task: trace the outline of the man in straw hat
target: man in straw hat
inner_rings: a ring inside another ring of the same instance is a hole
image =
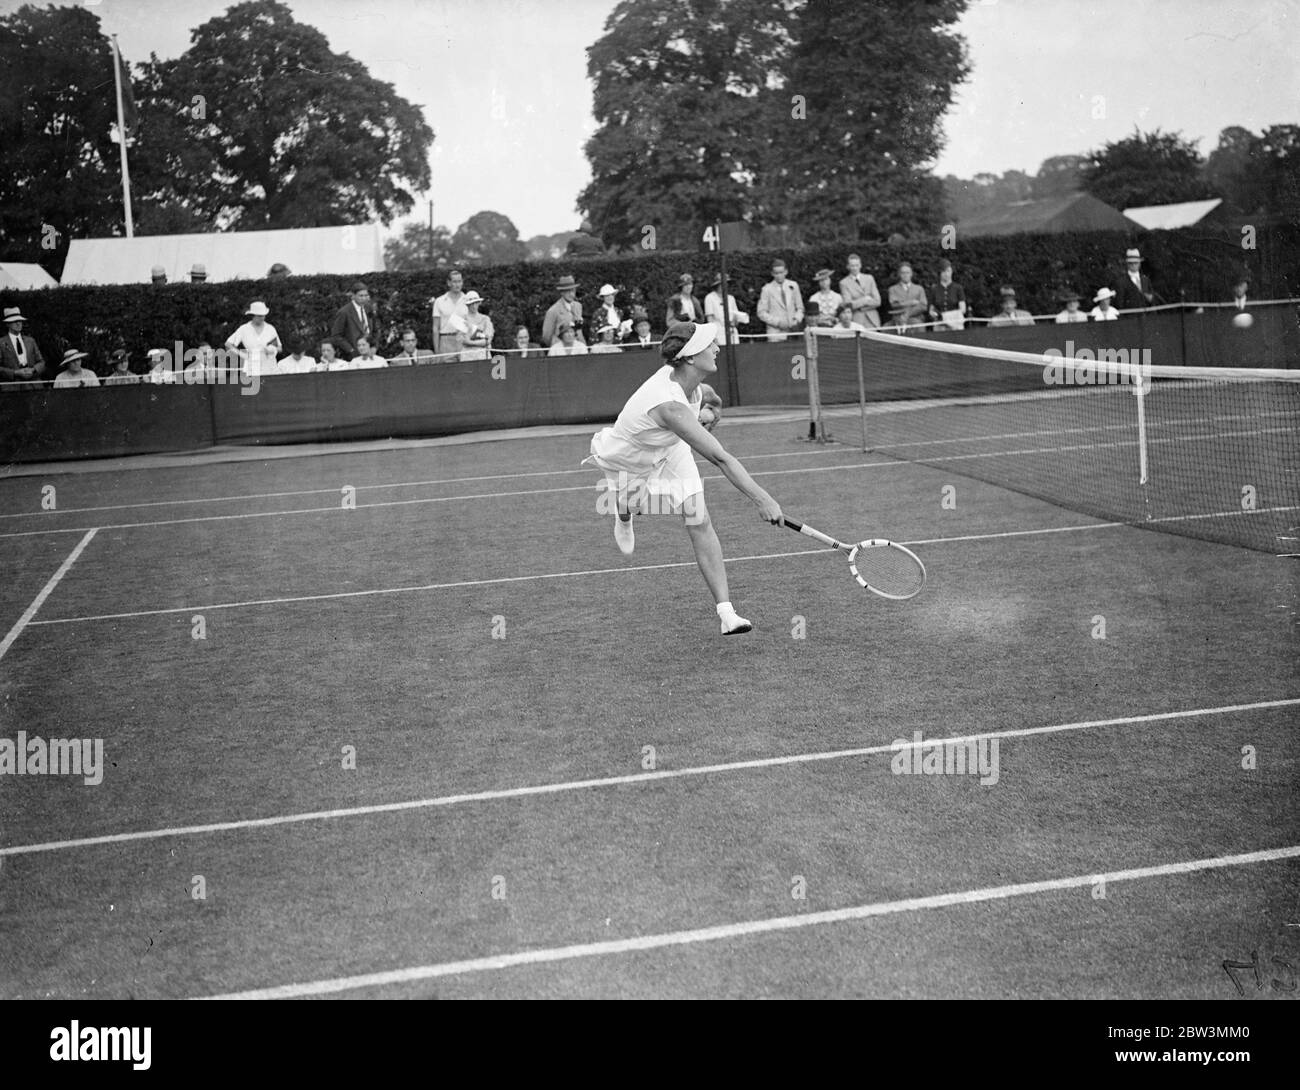
[[[558,280],[555,287],[560,297],[547,311],[544,317],[541,340],[542,345],[549,348],[555,343],[560,326],[566,322],[572,326],[576,339],[584,344],[582,305],[576,300],[577,284],[572,275],[565,275]]]
[[[1114,290],[1115,306],[1121,310],[1136,310],[1154,306],[1164,301],[1154,292],[1150,279],[1140,271],[1143,260],[1139,249],[1135,247],[1126,250],[1125,259],[1125,274],[1116,281]]]
[[[81,361],[87,357],[87,353],[74,349],[69,349],[63,354],[62,364],[64,369],[54,378],[53,388],[97,387],[101,384],[97,374],[82,367]]]
[[[23,333],[25,320],[18,307],[5,307],[3,313],[5,331],[0,341],[0,379],[11,381],[33,379],[41,379],[45,371],[45,362],[38,346],[33,338]]]
[[[659,348],[665,364],[631,395],[615,423],[593,436],[590,455],[583,463],[601,468],[607,481],[597,510],[615,513],[615,540],[623,554],[632,554],[635,544],[632,520],[634,508],[645,507],[648,513],[669,513],[681,516],[701,572],[713,598],[723,636],[751,631],[752,623],[737,614],[731,602],[722,550],[705,504],[702,484],[692,450],[720,469],[726,478],[759,508],[761,518],[777,525],[783,516],[779,505],[705,427],[701,420],[716,421],[716,410],[705,413],[704,381],[717,372],[717,330],[709,323],[677,323],[670,327]]]

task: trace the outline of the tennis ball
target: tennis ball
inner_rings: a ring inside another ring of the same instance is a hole
[[[711,407],[705,406],[699,412],[698,420],[707,429],[717,422],[717,414]]]
[[[1253,317],[1250,313],[1242,311],[1233,317],[1232,322],[1235,327],[1243,329],[1250,328],[1253,324]]]

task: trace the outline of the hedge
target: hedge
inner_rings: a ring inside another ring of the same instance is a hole
[[[975,316],[996,313],[1001,285],[1015,286],[1022,307],[1038,315],[1057,311],[1059,291],[1071,287],[1087,297],[1121,275],[1124,248],[1140,244],[1153,284],[1167,302],[1228,300],[1233,277],[1248,268],[1255,298],[1290,298],[1300,293],[1300,226],[1261,228],[1250,250],[1240,230],[1220,227],[1129,235],[1113,232],[961,238],[949,249],[934,239],[780,251],[764,250],[727,255],[731,289],[740,308],[753,316],[773,258],[783,256],[807,297],[817,289],[811,274],[825,265],[841,275],[850,249],[858,252],[884,293],[900,260],[909,260],[923,286],[936,281],[939,261],[950,259]],[[314,347],[327,333],[333,315],[346,301],[354,276],[296,276],[282,279],[199,284],[76,286],[6,294],[2,305],[21,307],[49,365],[46,378],[53,377],[65,346],[74,345],[90,353],[89,365],[103,374],[112,348],[127,347],[136,370],[143,370],[146,349],[182,342],[188,349],[204,338],[219,346],[240,322],[250,300],[265,300],[282,341],[301,335]],[[590,314],[599,287],[607,281],[621,290],[617,302],[626,312],[636,291],[644,299],[655,331],[662,330],[666,302],[683,271],[691,271],[701,300],[718,265],[718,257],[705,253],[646,253],[641,255],[464,268],[465,286],[482,293],[496,330],[495,347],[512,347],[515,327],[525,323],[537,340],[546,309],[555,301],[554,280],[569,273],[580,282],[579,299]],[[412,326],[426,345],[430,328],[428,300],[445,290],[445,271],[366,273],[380,331],[381,350],[393,353],[402,327]]]

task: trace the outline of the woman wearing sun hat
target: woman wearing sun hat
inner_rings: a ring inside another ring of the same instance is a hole
[[[730,600],[722,550],[705,504],[702,484],[692,451],[719,468],[727,479],[757,506],[764,521],[780,524],[781,506],[753,480],[738,459],[729,454],[701,421],[705,380],[717,372],[718,330],[710,323],[676,323],[670,327],[659,348],[666,363],[631,395],[614,425],[602,429],[591,440],[591,454],[583,463],[604,470],[608,497],[614,497],[615,540],[624,555],[634,552],[633,507],[646,506],[652,511],[681,515],[702,575],[715,602],[723,636],[751,631],[752,623],[737,614]]]
[[[471,290],[462,298],[468,312],[464,320],[466,328],[461,337],[463,347],[460,356],[460,361],[488,360],[495,329],[488,315],[480,313],[479,306],[485,300],[476,290]]]
[[[225,342],[226,349],[239,352],[244,373],[250,376],[261,375],[266,362],[274,363],[277,349],[283,348],[275,328],[266,319],[270,311],[264,302],[256,301],[250,304],[245,315],[249,320],[240,326]]]
[[[87,353],[74,349],[68,349],[64,354],[61,362],[64,369],[54,378],[53,388],[96,387],[101,384],[97,374],[82,367],[81,361],[87,357]]]

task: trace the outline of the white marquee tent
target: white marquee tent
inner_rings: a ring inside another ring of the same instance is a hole
[[[153,266],[163,267],[169,283],[188,282],[193,265],[204,265],[208,282],[265,278],[272,265],[282,262],[294,275],[317,274],[355,275],[385,270],[379,224],[349,226],[221,233],[209,233],[72,240],[62,276],[62,284],[117,284],[150,283]]]
[[[0,289],[21,290],[39,289],[58,286],[58,281],[39,265],[32,263],[0,263]]]

